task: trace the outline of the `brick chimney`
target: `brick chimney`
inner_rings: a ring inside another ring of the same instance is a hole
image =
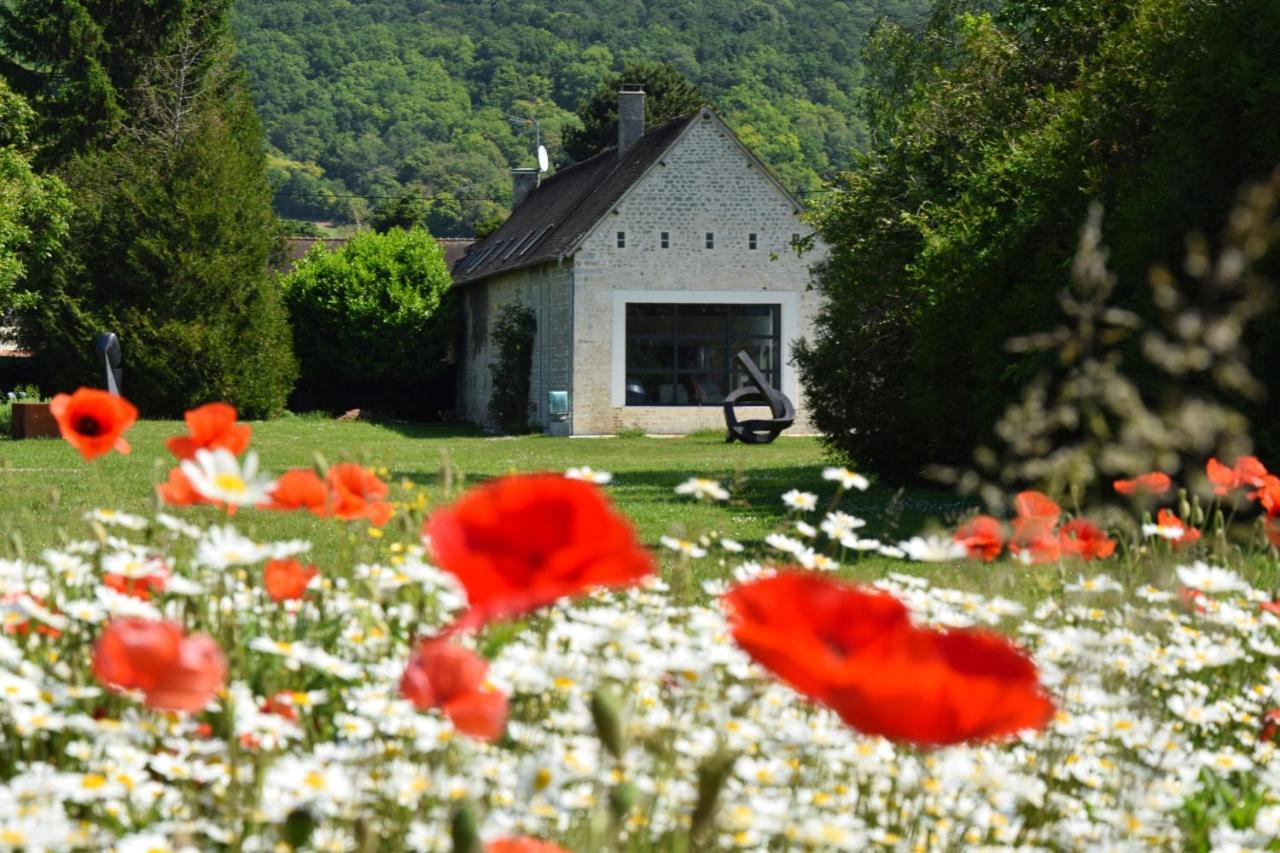
[[[645,134],[645,94],[641,85],[627,84],[622,86],[618,98],[618,150],[621,157]]]
[[[512,170],[513,185],[512,206],[513,210],[521,205],[531,192],[540,185],[540,171],[535,168],[519,168]]]

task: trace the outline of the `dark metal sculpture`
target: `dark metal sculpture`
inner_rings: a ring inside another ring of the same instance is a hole
[[[740,351],[735,358],[746,372],[752,385],[735,390],[724,399],[724,413],[727,430],[726,442],[740,441],[746,444],[770,444],[785,430],[792,426],[795,416],[795,408],[787,396],[780,391],[769,386],[757,366],[745,351]],[[769,406],[772,418],[738,421],[734,406],[748,404]]]
[[[94,355],[103,362],[106,370],[106,378],[107,388],[110,393],[119,395],[122,381],[122,353],[118,338],[114,332],[103,332],[96,336],[94,343]]]

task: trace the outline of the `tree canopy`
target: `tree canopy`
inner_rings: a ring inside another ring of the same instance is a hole
[[[860,463],[903,477],[916,475],[924,461],[963,463],[1046,357],[1010,354],[1005,339],[1053,327],[1081,225],[1092,201],[1106,209],[1104,236],[1117,277],[1116,304],[1147,317],[1156,313],[1146,274],[1151,263],[1179,264],[1187,233],[1218,234],[1244,182],[1266,176],[1280,161],[1275,105],[1280,101],[1280,7],[1269,0],[1124,0],[1120,2],[1009,0],[994,14],[980,3],[941,2],[931,20],[919,27],[884,26],[870,43],[868,117],[872,147],[826,197],[816,222],[833,253],[818,275],[826,301],[814,339],[800,349],[799,362],[818,423],[833,446]],[[1269,332],[1256,330],[1251,340],[1255,375],[1274,375],[1277,332],[1273,311]],[[1269,403],[1248,406],[1260,438],[1274,442],[1278,392]],[[1153,378],[1143,386],[1155,396],[1170,389]]]
[[[816,190],[822,178],[852,164],[851,153],[866,137],[854,100],[863,78],[860,54],[868,30],[881,15],[912,21],[928,4],[927,0],[751,0],[702,0],[694,5],[678,0],[572,0],[563,3],[372,0],[354,3],[319,0],[241,0],[234,11],[239,61],[245,69],[271,145],[277,210],[289,217],[365,222],[377,206],[410,191],[432,207],[432,229],[439,234],[464,234],[509,205],[509,168],[534,165],[534,132],[522,119],[537,119],[555,165],[564,165],[591,148],[565,149],[566,138],[584,139],[577,111],[610,76],[635,63],[666,63],[688,78],[760,152],[790,189]]]

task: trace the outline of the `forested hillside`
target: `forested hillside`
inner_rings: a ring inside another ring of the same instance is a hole
[[[509,193],[508,168],[533,164],[534,130],[508,121],[511,116],[537,118],[555,164],[569,159],[559,148],[565,130],[577,121],[574,111],[607,74],[634,60],[672,63],[702,89],[736,129],[793,189],[813,189],[822,177],[848,166],[865,135],[856,104],[865,36],[880,16],[910,21],[929,5],[927,0],[648,0],[572,0],[565,2],[422,0],[239,0],[235,21],[238,53],[274,153],[277,207],[286,217],[361,220],[382,200],[409,192],[431,199],[430,225],[438,233],[465,233],[478,221],[504,210]]]

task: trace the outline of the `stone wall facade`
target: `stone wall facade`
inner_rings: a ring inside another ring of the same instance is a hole
[[[622,360],[625,356],[622,304],[626,301],[668,301],[756,302],[783,304],[782,389],[797,405],[796,433],[811,431],[795,368],[789,364],[792,341],[809,334],[820,305],[820,295],[809,288],[809,268],[820,255],[798,256],[790,246],[795,235],[810,233],[794,204],[750,157],[716,116],[707,110],[621,200],[586,239],[574,259],[574,296],[572,424],[574,434],[611,434],[630,427],[669,435],[723,426],[721,406],[626,406]],[[625,234],[625,247],[618,246],[618,232]],[[756,234],[756,249],[749,248],[750,234]],[[707,249],[707,234],[713,235],[714,248]],[[668,248],[662,248],[662,232],[668,234]]]
[[[544,429],[549,428],[548,397],[551,390],[569,390],[571,362],[571,295],[573,284],[573,266],[571,262],[561,266],[550,264],[510,272],[464,286],[460,290],[463,330],[458,368],[459,376],[460,411],[465,419],[489,427],[488,405],[493,385],[491,366],[497,358],[491,333],[503,305],[519,301],[533,309],[537,325],[535,337],[530,392],[531,422]]]

